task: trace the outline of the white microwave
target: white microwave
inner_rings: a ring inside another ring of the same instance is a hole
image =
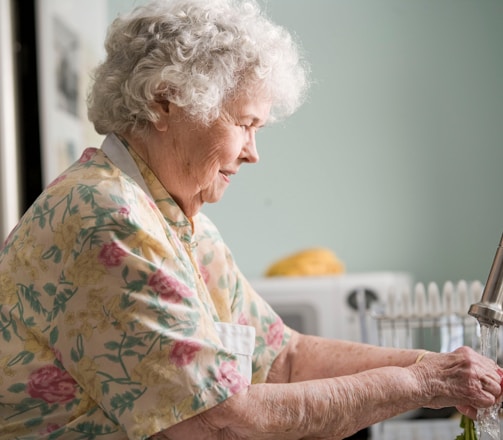
[[[410,274],[403,272],[369,272],[365,273],[351,273],[329,276],[268,277],[249,280],[253,287],[273,308],[288,326],[302,333],[332,338],[368,342],[375,342],[368,331],[365,311],[376,301],[385,302],[390,292],[397,292],[412,288],[412,279]]]

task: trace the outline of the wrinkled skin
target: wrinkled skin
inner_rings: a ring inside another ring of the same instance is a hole
[[[422,407],[437,408],[456,406],[460,412],[472,418],[476,417],[476,409],[492,406],[501,399],[502,389],[500,384],[502,372],[496,364],[467,347],[460,348],[451,353],[428,353],[418,364],[414,363],[421,351],[384,348],[357,343],[324,339],[295,333],[289,344],[276,360],[268,378],[268,383],[252,385],[245,391],[231,397],[221,404],[158,434],[153,438],[175,440],[192,439],[238,440],[343,439],[365,427],[406,411]]]

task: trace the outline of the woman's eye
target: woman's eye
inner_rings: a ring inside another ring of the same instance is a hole
[[[238,126],[244,131],[248,131],[253,130],[256,132],[262,127],[256,126],[256,125],[252,123],[253,124],[242,124]]]
[[[247,130],[251,130],[252,129],[256,131],[258,131],[259,128],[262,128],[257,126],[254,124],[250,124],[248,125],[241,125],[242,128]]]

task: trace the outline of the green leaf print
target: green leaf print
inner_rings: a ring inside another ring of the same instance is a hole
[[[26,388],[26,384],[24,383],[18,383],[11,385],[8,389],[9,392],[14,393],[19,393],[24,392]]]
[[[30,398],[25,398],[21,400],[18,404],[15,404],[15,409],[20,413],[32,410],[41,406],[40,399],[33,398],[29,397]]]
[[[47,251],[42,254],[42,258],[45,260],[53,259],[55,263],[60,263],[62,254],[60,249],[55,245],[53,245]]]
[[[214,252],[213,251],[205,254],[202,259],[202,263],[203,265],[207,265],[211,263],[213,260],[214,256]]]
[[[45,227],[46,221],[44,213],[42,209],[39,205],[34,205],[34,209],[33,207],[34,213],[34,219],[37,218],[38,218],[38,226],[42,229]],[[46,204],[47,205],[48,205],[47,201]]]
[[[106,348],[112,351],[118,350],[120,347],[120,343],[119,343],[115,341],[109,341],[104,344]]]
[[[50,414],[59,409],[59,405],[58,404],[54,404],[50,405],[47,403],[43,403],[40,407],[41,415],[46,415]]]
[[[251,316],[257,318],[259,315],[257,308],[257,306],[255,302],[254,302],[251,304],[250,311]]]
[[[116,432],[116,430],[111,430],[110,426],[99,424],[92,422],[85,422],[77,425],[71,432],[77,432],[83,434],[77,438],[84,440],[85,439],[90,440],[94,440],[97,436],[109,433]]]
[[[5,323],[9,323],[11,319],[4,313],[2,308],[0,306],[0,320]]]
[[[138,353],[136,351],[132,350],[126,350],[121,353],[122,357],[129,356],[138,356]]]
[[[54,307],[50,316],[52,320],[61,312],[66,312],[66,305],[67,301],[71,299],[77,291],[77,288],[72,290],[67,288],[62,291],[63,292],[58,293],[54,302]]]
[[[257,337],[254,351],[255,355],[260,355],[265,352],[266,345],[265,341],[263,337]]]
[[[66,429],[61,429],[56,431],[55,431],[49,434],[51,435],[48,436],[48,440],[54,440],[61,437],[63,435],[68,433],[64,430]]]
[[[130,299],[130,297],[128,294],[124,294],[122,295],[121,296],[120,305],[121,309],[126,310],[128,309],[135,304],[135,301]]]
[[[119,363],[121,357],[109,354],[103,354],[105,355],[101,355],[112,362],[117,363]]]
[[[135,280],[133,281],[128,283],[126,287],[130,290],[134,292],[140,292],[143,288],[145,286],[146,282],[145,280]]]
[[[107,209],[100,207],[98,207],[94,209],[95,219],[95,226],[98,227],[106,226],[109,222],[108,221],[112,214],[115,214],[116,210]]]
[[[53,345],[57,342],[59,336],[59,332],[58,327],[54,327],[51,331],[49,337],[49,342],[52,346]]]
[[[126,282],[126,279],[129,273],[129,267],[126,265],[123,269],[121,274],[124,281],[125,280]]]
[[[77,348],[72,348],[71,351],[71,357],[74,362],[79,362],[83,357],[84,356],[83,347],[82,335],[77,336]]]
[[[26,327],[30,328],[35,326],[36,325],[34,319],[34,317],[30,317],[24,320]]]
[[[84,185],[80,184],[77,188],[78,193],[80,197],[85,203],[93,205],[95,204],[94,200],[94,196],[100,193],[96,190],[95,186]]]
[[[110,195],[111,200],[115,202],[116,204],[124,206],[125,205],[127,205],[127,203],[125,199],[124,198],[117,195],[111,194],[113,195]]]
[[[35,356],[35,354],[30,352],[22,352],[26,354],[23,356],[22,363],[23,365],[27,365],[27,364],[31,363]]]
[[[19,363],[20,362],[24,365],[29,364],[34,358],[34,353],[32,353],[28,351],[21,351],[14,357],[10,360],[8,366],[11,367]]]
[[[145,346],[145,344],[143,342],[142,338],[132,336],[128,336],[123,344],[123,347],[127,348],[131,348],[141,346]]]
[[[204,406],[205,405],[205,401],[198,395],[195,395],[192,401],[191,409],[195,411]]]
[[[43,288],[46,293],[51,296],[53,296],[56,294],[57,288],[53,283],[46,283]]]
[[[122,415],[124,411],[133,409],[135,400],[143,393],[137,389],[131,389],[133,390],[114,396],[110,401],[112,408],[119,411],[119,415]]]
[[[254,362],[252,362],[252,375],[261,370],[261,367]]]
[[[11,333],[7,328],[3,328],[5,329],[2,329],[2,336],[5,341],[8,342],[11,340]]]
[[[71,350],[71,357],[72,361],[77,362],[80,360],[80,357],[77,351],[73,347]]]
[[[41,425],[43,422],[43,418],[41,417],[36,417],[38,418],[33,418],[29,419],[24,423],[26,427],[30,428],[31,427],[35,427]]]
[[[37,313],[41,313],[43,309],[39,300],[40,294],[38,291],[34,290],[34,284],[29,285],[31,286],[21,285],[19,290],[22,296],[24,296],[29,303],[32,310]]]

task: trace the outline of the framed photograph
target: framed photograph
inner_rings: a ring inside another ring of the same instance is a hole
[[[99,147],[101,143],[101,136],[97,135],[87,118],[86,98],[93,69],[104,56],[103,43],[108,23],[108,3],[101,0],[90,0],[83,2],[64,0],[36,0],[37,42],[39,81],[41,148],[43,185],[47,185],[79,157],[82,151],[89,146]]]

